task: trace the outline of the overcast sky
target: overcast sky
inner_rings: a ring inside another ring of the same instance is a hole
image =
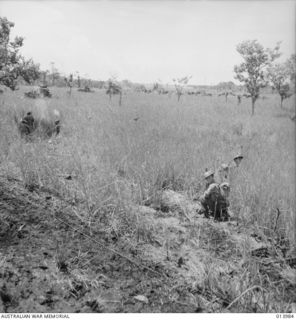
[[[242,41],[256,39],[266,47],[274,47],[277,41],[282,41],[281,49],[283,53],[282,60],[288,58],[295,50],[295,1],[150,1],[10,1],[0,0],[0,15],[5,16],[14,23],[13,34],[25,37],[23,53],[27,58],[31,57],[45,69],[51,69],[51,61],[62,72],[67,74],[79,71],[81,75],[104,80],[115,74],[119,80],[126,79],[141,82],[153,82],[159,79],[164,83],[171,82],[171,78],[192,75],[191,83],[200,84],[215,84],[221,81],[233,81],[233,66],[241,61],[235,46]]]

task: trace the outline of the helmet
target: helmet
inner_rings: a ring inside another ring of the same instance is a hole
[[[220,186],[222,189],[226,190],[230,190],[230,186],[229,183],[225,182],[223,182]]]
[[[221,169],[225,170],[229,169],[229,165],[224,163],[221,164]]]
[[[210,170],[206,170],[204,174],[204,178],[207,179],[209,177],[214,175],[214,171]]]
[[[234,160],[239,159],[243,159],[243,156],[239,153],[232,159]]]

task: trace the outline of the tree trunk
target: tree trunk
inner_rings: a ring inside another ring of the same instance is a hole
[[[180,100],[181,94],[179,93],[177,94],[178,98],[178,103]]]
[[[255,105],[256,98],[254,97],[252,97],[252,117],[254,115]]]
[[[280,105],[282,109],[283,107],[283,102],[284,98],[285,97],[281,96],[281,104]]]
[[[122,100],[122,94],[120,91],[119,96],[119,106],[121,106]]]

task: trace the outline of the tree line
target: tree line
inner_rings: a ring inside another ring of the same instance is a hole
[[[247,40],[238,44],[236,49],[243,59],[242,63],[234,66],[235,79],[239,81],[251,97],[251,114],[254,115],[255,111],[255,104],[260,95],[260,90],[270,85],[280,96],[282,107],[284,99],[295,93],[296,65],[296,55],[294,54],[283,63],[274,63],[281,56],[280,49],[280,41],[273,49],[265,48],[256,40]],[[24,41],[23,37],[16,36],[14,40],[11,40],[11,30],[15,25],[5,17],[0,17],[0,84],[5,86],[13,90],[17,89],[17,83],[24,82],[30,84],[34,84],[37,80],[42,81],[44,85],[66,86],[70,87],[75,86],[79,88],[82,86],[89,87],[104,88],[106,81],[97,81],[80,77],[78,72],[74,75],[72,74],[67,77],[61,75],[52,62],[52,71],[42,71],[39,64],[35,63],[32,59],[27,59],[20,54],[20,49],[23,45]],[[187,76],[179,79],[173,79],[174,85],[179,101],[181,96],[191,77]],[[233,82],[224,82],[225,88],[229,89],[233,86]],[[126,79],[121,82],[132,88],[132,83]]]

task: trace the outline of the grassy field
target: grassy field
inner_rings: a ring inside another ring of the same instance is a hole
[[[228,163],[242,147],[244,158],[240,169],[231,181],[231,209],[234,213],[240,226],[261,229],[267,232],[274,229],[278,208],[280,212],[276,232],[289,240],[290,248],[295,248],[295,123],[289,118],[295,111],[294,96],[284,102],[284,109],[280,108],[280,96],[267,94],[256,102],[255,116],[251,117],[251,101],[244,98],[239,106],[235,97],[229,97],[227,104],[224,97],[182,96],[178,104],[176,96],[127,92],[123,95],[122,106],[118,106],[118,96],[110,102],[104,91],[88,93],[74,91],[70,97],[64,88],[52,88],[53,97],[45,100],[49,110],[55,108],[62,113],[62,127],[60,135],[46,140],[35,137],[31,143],[20,139],[13,117],[14,113],[23,110],[37,112],[34,99],[23,98],[23,92],[29,89],[24,87],[15,92],[6,91],[0,98],[0,165],[1,175],[20,179],[28,189],[42,188],[83,209],[77,212],[78,217],[90,226],[100,225],[108,233],[133,242],[137,236],[136,232],[144,223],[130,213],[132,207],[154,201],[163,186],[182,193],[190,199],[203,191],[204,183],[202,178],[205,168],[217,169],[222,162]],[[153,228],[149,232],[157,232]]]

